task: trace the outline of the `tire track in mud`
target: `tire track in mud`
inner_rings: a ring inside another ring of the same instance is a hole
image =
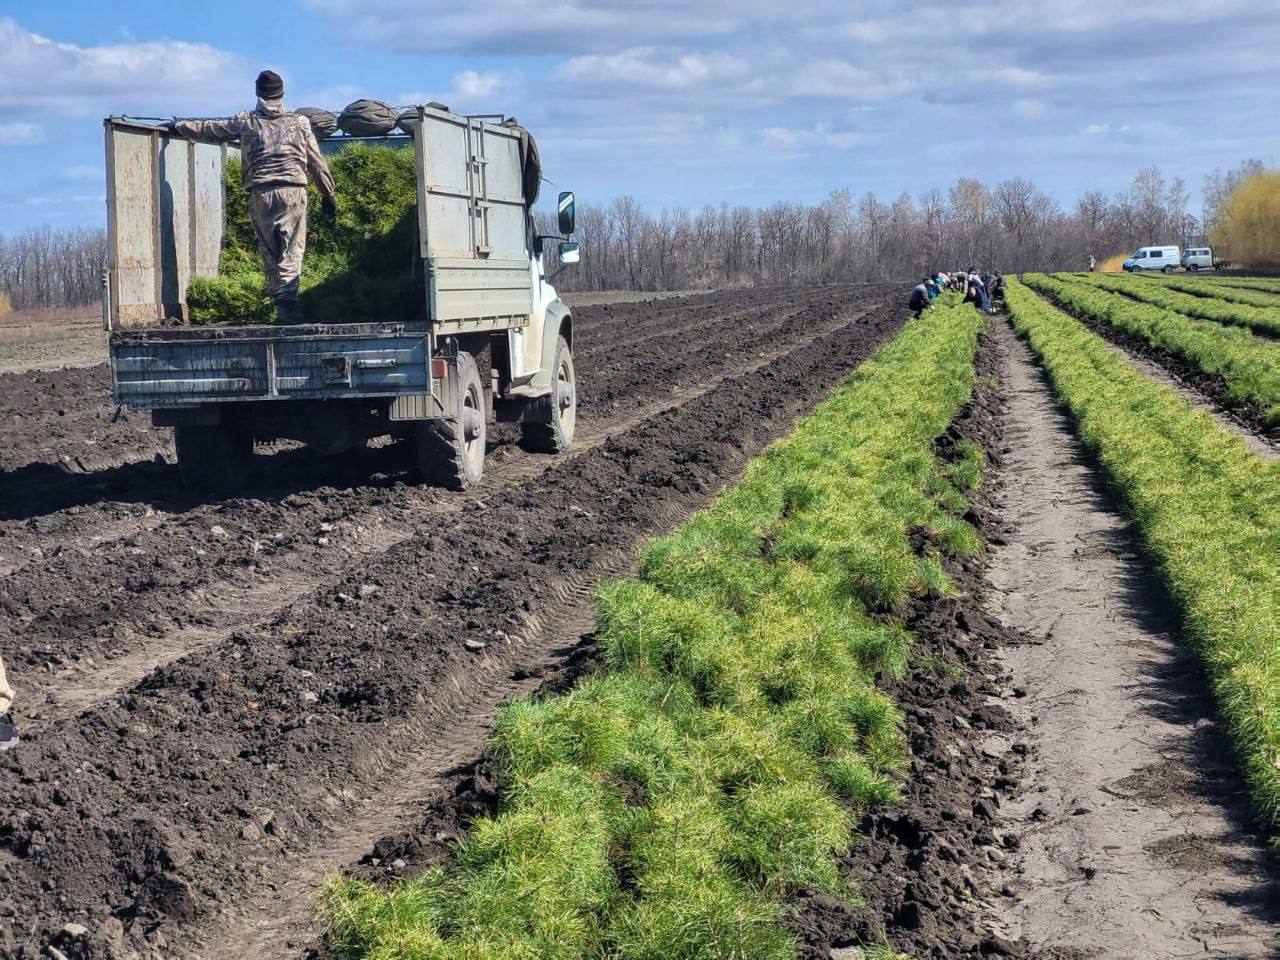
[[[99,539],[105,516],[113,520],[123,536],[130,532],[130,523],[137,519],[139,531],[159,525],[154,515],[184,515],[208,505],[183,493],[176,478],[170,431],[147,428],[121,432],[143,446],[144,461],[118,455],[102,463],[65,465],[55,455],[52,461],[35,461],[9,471],[0,470],[0,577],[41,561],[45,552],[67,546],[67,542]],[[580,402],[588,415],[608,381],[602,374],[627,375],[644,345],[676,333],[687,340],[704,331],[732,335],[728,322],[754,321],[785,304],[791,312],[821,292],[817,290],[740,291],[716,301],[709,296],[656,301],[660,312],[650,312],[647,301],[584,308],[575,316],[579,361],[593,371]],[[359,457],[332,459],[293,449],[259,461],[268,464],[259,493],[268,497],[286,495],[305,475],[318,475],[312,486],[368,486],[371,477],[378,486],[378,467],[399,475],[411,469],[410,460],[361,462]],[[96,375],[83,383],[79,405],[102,410],[109,384]],[[25,392],[13,396],[14,384],[0,379],[0,398],[7,407],[29,401]],[[10,450],[44,443],[43,434],[13,435]],[[634,376],[608,395],[615,402],[636,384]],[[509,449],[513,433],[495,432],[497,450]],[[124,418],[146,416],[136,411],[123,414]],[[596,360],[613,356],[608,365]]]
[[[101,660],[126,655],[178,629],[198,635],[266,615],[272,606],[252,603],[246,615],[228,620],[228,604],[206,603],[205,592],[229,592],[239,605],[253,592],[271,594],[270,578],[304,578],[306,570],[324,572],[341,548],[341,567],[367,552],[366,540],[395,541],[383,528],[390,524],[412,529],[454,498],[394,479],[410,468],[406,448],[386,448],[367,454],[385,473],[380,488],[321,489],[273,497],[202,505],[172,514],[168,522],[97,548],[57,553],[43,565],[0,579],[0,613],[8,623],[19,625],[25,642],[17,647],[16,664],[36,676],[54,672],[53,684],[64,684],[77,659],[89,658],[86,668],[96,671]],[[672,386],[701,379],[700,370],[717,368],[739,355],[751,356],[778,341],[786,344],[805,334],[805,306],[793,306],[789,290],[727,313],[719,335],[664,361],[660,343],[630,353],[620,349],[608,364],[591,365],[591,352],[612,350],[609,333],[588,350],[582,400],[583,429],[590,433],[592,416],[606,417],[619,407],[630,408],[647,395],[672,396]],[[495,475],[511,470],[506,460],[525,461],[529,456],[507,445],[492,463]],[[281,472],[287,474],[317,460],[306,450],[276,455],[290,462]],[[356,474],[364,466],[356,456],[334,468]],[[367,522],[360,519],[370,512],[378,515]]]
[[[703,503],[755,453],[899,326],[901,311],[884,305],[855,322],[835,322],[851,295],[828,291],[776,329],[778,341],[753,347],[759,365],[716,388],[675,397],[663,370],[653,375],[674,405],[563,460],[495,495],[461,498],[466,505],[304,596],[261,625],[239,628],[223,642],[152,671],[141,683],[90,708],[73,723],[57,723],[0,760],[6,797],[0,811],[0,918],[0,952],[30,943],[38,949],[70,919],[86,923],[103,957],[125,941],[149,952],[172,955],[165,938],[179,928],[186,943],[193,921],[266,886],[259,877],[285,878],[340,825],[358,825],[362,799],[386,794],[388,776],[426,744],[475,747],[495,700],[512,689],[494,679],[555,661],[554,630],[576,624],[570,610],[585,610],[586,585],[680,513]],[[723,373],[724,358],[699,351],[705,381]]]

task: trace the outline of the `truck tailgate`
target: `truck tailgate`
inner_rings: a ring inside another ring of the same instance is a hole
[[[112,335],[110,350],[115,402],[137,407],[179,406],[204,402],[280,399],[333,399],[431,393],[429,334],[402,324],[351,324],[331,326],[286,328],[260,327],[121,331]]]

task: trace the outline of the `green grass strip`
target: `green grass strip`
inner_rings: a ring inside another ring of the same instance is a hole
[[[1192,319],[1182,314],[1103,290],[1074,278],[1068,281],[1039,274],[1027,274],[1023,279],[1028,286],[1048,294],[1069,311],[1107,323],[1122,331],[1141,337],[1153,346],[1177,355],[1204,372],[1221,376],[1225,382],[1228,398],[1240,404],[1251,403],[1258,407],[1268,423],[1280,423],[1280,344],[1262,340],[1239,328],[1228,327],[1209,321]]]
[[[1247,289],[1280,294],[1280,278],[1242,277],[1213,274],[1204,278],[1206,282],[1210,282],[1215,285],[1240,289]]]
[[[581,958],[786,960],[794,955],[794,942],[782,920],[785,897],[802,886],[850,896],[837,865],[865,811],[895,801],[906,752],[899,711],[876,685],[876,677],[902,674],[911,640],[898,618],[914,598],[951,591],[941,557],[978,549],[977,535],[959,518],[982,465],[976,448],[945,464],[931,447],[973,392],[975,343],[984,318],[952,299],[907,325],[897,338],[841,383],[833,396],[748,466],[742,481],[672,534],[644,549],[636,578],[604,586],[598,596],[599,640],[606,667],[566,694],[514,703],[501,713],[490,748],[503,784],[500,812],[475,822],[450,865],[384,888],[346,878],[332,880],[324,900],[332,947],[343,960],[406,958]],[[914,550],[908,531],[931,546]]]
[[[1216,283],[1212,279],[1186,275],[1161,276],[1150,277],[1146,279],[1174,290],[1199,297],[1216,299],[1234,304],[1248,305],[1273,312],[1267,315],[1280,318],[1280,296],[1275,292],[1267,292],[1247,287],[1238,287]],[[1276,332],[1280,327],[1269,326],[1256,328]]]
[[[1270,334],[1280,334],[1280,304],[1276,303],[1262,307],[1219,299],[1212,291],[1183,292],[1172,285],[1179,282],[1171,277],[1167,285],[1153,278],[1096,274],[1076,274],[1072,275],[1059,275],[1059,279],[1066,279],[1091,284],[1102,289],[1123,294],[1139,301],[1193,317]]]
[[[1054,389],[1075,418],[1082,438],[1100,462],[1183,612],[1187,631],[1201,653],[1260,810],[1272,826],[1280,822],[1280,467],[1251,453],[1242,440],[1164,386],[1151,381],[1085,327],[1016,282],[1007,294],[1016,328],[1025,335],[1051,377]]]

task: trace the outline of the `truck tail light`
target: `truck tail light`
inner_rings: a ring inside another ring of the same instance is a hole
[[[440,380],[447,378],[448,366],[446,360],[437,358],[431,359],[431,375],[432,379]]]

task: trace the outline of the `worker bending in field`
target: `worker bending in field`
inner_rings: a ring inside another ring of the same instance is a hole
[[[909,301],[909,307],[915,314],[917,318],[930,306],[931,299],[929,293],[929,288],[930,278],[925,278],[912,290]]]
[[[18,732],[9,715],[14,699],[14,692],[8,685],[2,658],[0,661],[0,753],[17,745],[19,741]]]
[[[307,178],[314,181],[322,196],[323,214],[332,220],[337,212],[334,180],[306,117],[289,111],[283,103],[283,80],[270,70],[261,72],[256,81],[257,108],[225,119],[175,121],[172,125],[174,132],[192,139],[217,143],[239,141],[243,183],[249,194],[249,210],[263,263],[267,292],[276,307],[279,324],[303,323],[298,304],[300,282],[307,237]]]

